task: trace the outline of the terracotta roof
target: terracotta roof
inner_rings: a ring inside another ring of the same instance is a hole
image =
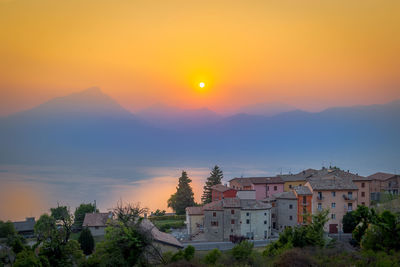
[[[210,188],[219,192],[225,192],[229,190],[236,190],[234,189],[221,184],[218,184],[213,186]]]
[[[339,177],[335,175],[328,175],[330,176],[319,177],[309,178],[308,181],[313,189],[314,190],[358,190],[357,186],[352,182],[352,180]]]
[[[293,188],[299,196],[300,195],[312,195],[312,193],[310,189],[308,188],[310,187],[304,186],[297,186]]]
[[[379,180],[383,181],[393,177],[397,175],[393,174],[380,172],[376,172],[378,173],[373,174],[367,177],[373,180]]]
[[[151,233],[153,240],[161,243],[173,246],[179,248],[183,248],[183,246],[175,237],[170,234],[162,232],[154,226],[152,222],[147,219],[143,219],[141,222],[140,226],[144,229],[151,232]]]
[[[203,208],[204,211],[209,210],[221,210],[221,211],[223,210],[222,205],[222,200],[217,200],[219,201],[214,201],[210,203],[204,205]]]
[[[190,215],[203,215],[204,213],[203,211],[203,207],[201,206],[196,206],[192,207],[187,207],[186,209],[186,213]]]
[[[343,178],[347,179],[351,179],[353,181],[366,181],[371,180],[370,178],[362,176],[349,172],[344,171],[339,169],[323,169],[319,170],[310,177],[321,177],[329,175],[334,175]]]
[[[35,222],[35,218],[33,217],[29,217],[31,218],[26,218],[26,220],[24,221],[13,222],[15,229],[18,232],[33,231],[34,229]]]
[[[271,204],[266,203],[256,200],[241,200],[240,202],[242,211],[243,210],[259,210],[270,209],[272,208]]]
[[[216,201],[214,201],[203,206],[203,210],[206,211],[222,211],[224,207],[225,208],[232,208],[251,209],[255,209],[253,210],[262,209],[267,209],[271,208],[271,205],[269,204],[264,203],[260,201],[251,199],[252,200],[244,199],[240,199],[236,197],[237,198],[228,198]]]
[[[242,185],[243,186],[250,186],[252,185],[251,181],[247,178],[234,178],[232,179],[228,182],[232,182],[234,181]]]
[[[276,199],[297,199],[296,195],[292,192],[294,191],[290,191],[288,192],[283,192],[275,194],[274,195]]]
[[[94,227],[98,226],[102,226],[105,227],[108,220],[112,218],[112,214],[110,213],[86,213],[85,216],[83,223],[83,226]]]
[[[283,181],[287,182],[294,181],[305,181],[306,179],[307,178],[318,172],[317,170],[309,168],[309,169],[304,170],[296,174],[291,174],[279,175],[279,177],[281,177]]]
[[[223,207],[226,208],[240,208],[241,206],[241,202],[239,198],[226,198],[222,200],[223,204]]]

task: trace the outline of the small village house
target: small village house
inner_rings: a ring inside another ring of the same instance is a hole
[[[21,221],[13,222],[15,229],[17,232],[19,234],[25,237],[26,238],[33,237],[34,235],[35,218],[33,217],[27,217],[25,221]]]

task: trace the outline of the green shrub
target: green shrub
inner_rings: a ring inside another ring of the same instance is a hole
[[[212,250],[206,254],[203,260],[206,264],[208,264],[212,265],[216,263],[219,258],[220,258],[222,254],[220,250],[216,249],[214,249]]]
[[[149,220],[153,222],[155,221],[170,220],[184,220],[182,221],[186,220],[186,215],[168,215],[166,216],[155,216],[149,217]]]
[[[80,234],[78,241],[80,244],[82,250],[85,255],[90,255],[93,251],[95,245],[93,236],[92,235],[90,230],[86,227],[85,227]]]
[[[27,249],[22,251],[17,254],[15,262],[13,266],[16,267],[42,267],[42,265],[40,259],[30,250]]]
[[[238,244],[235,246],[234,247],[231,252],[233,257],[237,260],[240,261],[245,261],[249,260],[251,254],[254,246],[254,244],[248,241],[242,241],[242,242]]]
[[[188,261],[192,260],[194,256],[195,252],[195,248],[193,246],[189,245],[189,246],[185,248],[183,254],[184,252],[184,258]]]

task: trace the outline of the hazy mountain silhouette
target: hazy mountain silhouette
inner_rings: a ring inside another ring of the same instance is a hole
[[[184,128],[189,127],[193,128],[198,128],[216,122],[223,117],[207,108],[195,109],[183,109],[166,105],[164,104],[158,103],[140,111],[134,114],[139,118],[153,126],[171,129]]]
[[[296,110],[298,108],[283,103],[275,102],[271,102],[267,103],[259,103],[242,107],[238,110],[238,113],[245,113],[250,115],[254,115],[273,116],[282,113]]]
[[[96,88],[92,88],[82,92],[51,100],[35,108],[0,119],[0,164],[140,164],[208,164],[228,162],[241,164],[276,165],[295,164],[307,166],[319,164],[323,161],[331,161],[353,168],[393,169],[397,167],[400,156],[400,100],[383,105],[378,105],[332,108],[316,113],[295,110],[268,117],[259,115],[239,114],[223,118],[208,110],[198,110],[186,111],[163,106],[153,107],[134,115]],[[154,121],[163,118],[166,122]]]

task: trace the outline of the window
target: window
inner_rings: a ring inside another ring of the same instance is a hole
[[[289,186],[290,190],[292,187],[291,183]]]
[[[99,229],[99,226],[95,226],[95,229]]]
[[[231,222],[231,224],[235,224],[235,220],[232,219]]]
[[[293,220],[293,217],[291,216],[289,216],[289,220]]]
[[[321,211],[322,209],[322,204],[320,203],[318,203],[318,210]]]
[[[336,192],[334,190],[332,193],[332,197],[335,197],[336,196]]]
[[[321,200],[322,198],[322,192],[318,192],[318,199]]]
[[[265,226],[267,223],[267,221],[264,221]]]
[[[267,191],[269,191],[269,186],[267,186]]]
[[[274,218],[275,218],[275,214],[272,214],[271,217]]]
[[[248,218],[246,221],[246,224],[250,224],[250,220]]]
[[[335,219],[336,217],[336,215],[335,214],[331,214],[331,219]]]
[[[348,206],[348,211],[352,211],[352,203],[349,203]]]
[[[235,210],[232,209],[231,212],[231,214],[235,214]]]
[[[248,212],[247,211],[246,216],[249,216],[251,214]]]
[[[336,203],[331,203],[331,208],[335,208],[336,207]]]
[[[289,206],[289,209],[293,209],[293,205],[291,203]]]
[[[348,199],[352,199],[352,192],[348,192]]]
[[[274,186],[274,191],[277,191],[277,186]]]
[[[213,212],[213,217],[216,217],[216,212]]]
[[[264,216],[267,216],[267,213],[264,213]]]
[[[303,196],[303,204],[306,204],[307,200],[306,202],[306,196]]]
[[[362,205],[365,206],[365,202],[362,202]]]
[[[211,226],[218,226],[218,221],[211,221]]]
[[[365,197],[365,192],[361,192],[361,196],[364,197]]]
[[[363,181],[361,184],[362,189],[363,188],[365,188],[365,183]]]

